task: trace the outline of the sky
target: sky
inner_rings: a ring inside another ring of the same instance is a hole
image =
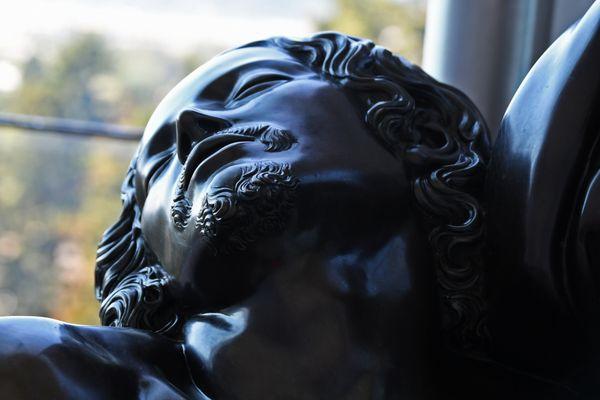
[[[217,46],[230,46],[251,40],[284,33],[291,36],[304,36],[315,30],[314,20],[326,17],[334,10],[333,2],[329,0],[282,1],[278,0],[142,0],[0,0],[2,7],[0,20],[0,57],[21,58],[26,56],[41,38],[48,37],[59,38],[73,31],[91,31],[105,34],[120,46],[141,45],[157,45],[175,53],[185,52],[200,42],[213,43]]]
[[[315,22],[330,15],[334,10],[334,2],[330,0],[309,0],[293,1],[271,0],[66,0],[0,0],[1,11],[0,18],[0,91],[12,91],[19,83],[19,70],[14,66],[34,52],[40,53],[40,45],[58,44],[75,32],[96,32],[105,35],[114,47],[144,47],[157,48],[175,54],[186,54],[203,45],[218,48],[230,47],[257,39],[284,34],[288,36],[305,36],[315,31]]]

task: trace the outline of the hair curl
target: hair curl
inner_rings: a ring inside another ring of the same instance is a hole
[[[348,89],[352,96],[358,97],[359,103],[364,109],[364,120],[389,151],[404,164],[411,182],[414,202],[425,218],[429,231],[429,237],[437,263],[436,271],[443,318],[442,324],[451,347],[466,350],[481,351],[487,340],[485,321],[486,307],[482,291],[483,274],[482,246],[484,231],[484,212],[480,201],[487,160],[489,156],[489,133],[483,118],[473,103],[459,90],[438,82],[416,66],[369,41],[333,32],[325,32],[304,40],[296,40],[280,37],[250,44],[245,47],[268,46],[282,49],[304,64],[316,70],[325,78]]]
[[[171,277],[158,263],[153,255],[146,247],[141,230],[141,208],[136,200],[135,191],[135,182],[137,155],[132,160],[121,188],[121,197],[123,206],[119,220],[105,232],[98,247],[95,272],[95,288],[97,300],[101,302],[99,315],[102,325],[121,327],[132,327],[149,330],[164,334],[172,334],[176,332],[180,318],[171,298]],[[168,154],[164,154],[163,161],[168,158]]]

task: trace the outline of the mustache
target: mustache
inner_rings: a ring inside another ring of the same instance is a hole
[[[269,152],[275,152],[284,151],[290,149],[297,140],[290,131],[266,124],[261,124],[257,125],[245,126],[228,128],[215,133],[215,135],[220,135],[233,134],[247,136],[256,138],[267,147],[264,149]]]
[[[215,254],[246,250],[249,244],[257,238],[283,229],[295,201],[298,179],[293,175],[289,164],[267,161],[261,161],[248,166],[241,167],[233,183],[229,186],[208,187],[207,194],[203,197],[200,212],[194,220],[194,227]],[[179,229],[186,228],[191,219],[192,202],[188,199],[180,177],[171,208],[172,221]]]
[[[270,152],[276,152],[288,150],[297,142],[292,133],[287,130],[278,128],[271,125],[263,124],[255,125],[233,127],[222,130],[213,134],[213,136],[226,135],[241,135],[256,138],[265,145],[265,151]],[[191,217],[192,201],[187,197],[187,193],[189,182],[187,167],[187,162],[182,168],[178,178],[177,185],[174,195],[171,202],[170,213],[171,219],[175,227],[179,230],[185,229],[189,224]],[[196,220],[196,227],[203,224]],[[204,232],[212,232],[209,229]]]

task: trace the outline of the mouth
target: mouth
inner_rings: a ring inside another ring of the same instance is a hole
[[[197,168],[206,160],[228,146],[235,143],[256,141],[256,138],[244,133],[235,133],[224,131],[207,138],[194,145],[185,162],[182,171],[181,182],[183,185],[182,189],[187,190],[192,177]]]
[[[187,190],[190,182],[196,170],[206,161],[212,156],[224,149],[226,147],[236,143],[258,141],[265,145],[265,151],[270,152],[275,152],[284,151],[290,149],[296,141],[295,137],[287,130],[278,128],[267,124],[259,124],[255,125],[250,125],[233,127],[217,132],[206,138],[192,145],[192,149],[184,161],[184,166],[180,181],[182,185],[182,189]]]
[[[176,228],[181,231],[187,227],[190,216],[192,205],[191,201],[187,195],[188,188],[196,171],[209,159],[229,146],[239,143],[256,141],[256,133],[260,132],[263,128],[262,126],[249,126],[251,127],[231,128],[216,133],[192,145],[192,149],[185,159],[178,181],[171,206],[171,218]]]
[[[288,131],[270,125],[260,124],[233,127],[217,132],[206,138],[193,144],[191,150],[183,162],[183,167],[180,173],[177,185],[171,205],[171,217],[177,229],[182,230],[187,226],[190,216],[192,204],[187,194],[191,182],[197,180],[197,176],[205,164],[210,171],[215,168],[215,163],[208,168],[209,160],[230,149],[234,152],[234,147],[239,143],[259,141],[264,145],[267,152],[277,152],[290,149],[296,141],[295,137]],[[208,173],[203,171],[206,179]],[[233,152],[229,157],[235,157]]]

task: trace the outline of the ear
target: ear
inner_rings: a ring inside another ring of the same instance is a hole
[[[590,274],[590,263],[579,263],[575,254],[586,194],[590,189],[600,161],[599,129],[600,95],[600,2],[596,2],[582,19],[561,36],[543,55],[529,73],[514,97],[503,119],[499,135],[494,147],[487,182],[489,259],[487,280],[490,297],[490,330],[496,330],[496,348],[498,352],[505,351],[503,362],[523,361],[523,354],[527,354],[528,368],[533,372],[562,367],[548,364],[548,350],[552,349],[554,357],[563,367],[569,358],[576,357],[578,346],[588,346],[579,340],[584,336],[580,322],[581,313],[589,309],[592,299],[598,299],[598,273]],[[600,206],[600,198],[588,197],[597,210]]]

